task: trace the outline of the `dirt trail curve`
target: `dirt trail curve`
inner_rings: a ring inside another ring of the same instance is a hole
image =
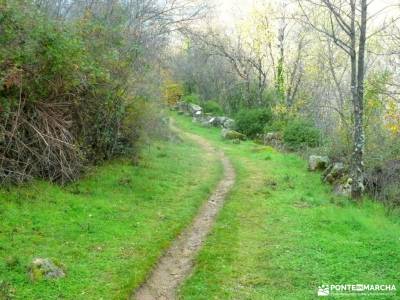
[[[196,135],[186,133],[182,133],[187,137],[196,142],[203,148],[207,155],[218,155],[223,165],[224,174],[222,179],[213,193],[208,200],[202,207],[190,226],[184,230],[172,244],[153,270],[147,281],[137,290],[132,294],[131,299],[144,300],[169,300],[176,299],[176,292],[179,286],[190,273],[193,266],[193,261],[196,255],[210,230],[227,194],[233,186],[235,179],[235,172],[228,158],[222,153],[213,148],[208,141]]]

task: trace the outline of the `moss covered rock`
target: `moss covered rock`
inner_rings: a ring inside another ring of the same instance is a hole
[[[308,166],[309,171],[324,170],[328,167],[329,163],[330,162],[328,157],[327,156],[323,156],[312,155],[309,157]]]
[[[243,134],[236,131],[229,129],[224,129],[226,128],[222,129],[221,134],[222,138],[229,140],[245,140],[246,138],[247,137]]]
[[[29,268],[29,274],[32,281],[38,281],[44,279],[54,279],[61,278],[65,276],[64,270],[60,264],[55,263],[49,259],[43,258],[35,258],[32,262]]]

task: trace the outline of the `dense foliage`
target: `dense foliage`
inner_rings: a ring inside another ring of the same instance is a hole
[[[223,115],[223,110],[221,106],[217,101],[213,100],[207,100],[209,101],[205,101],[203,105],[204,110],[206,113],[210,113],[214,115]]]
[[[238,112],[235,117],[236,129],[240,132],[250,137],[254,137],[258,134],[262,134],[267,123],[271,122],[272,118],[272,114],[270,110],[266,109],[259,109],[253,108],[255,109],[243,109]]]
[[[320,144],[321,136],[320,132],[313,124],[308,121],[300,119],[295,119],[290,121],[289,121],[285,128],[283,132],[283,139],[285,143],[290,149],[295,150],[299,150],[306,147],[315,147]]]
[[[311,125],[306,127],[307,134],[300,126],[297,138],[294,132],[288,133],[295,125],[287,123],[294,118],[301,118],[318,128],[326,144],[319,154],[328,154],[333,161],[341,160],[349,165],[353,197],[359,199],[367,183],[369,174],[376,168],[387,169],[387,162],[400,160],[399,155],[392,151],[390,145],[397,145],[400,137],[399,72],[400,61],[398,51],[400,44],[400,29],[398,20],[399,10],[393,6],[382,3],[378,14],[376,6],[364,1],[339,1],[331,0],[320,3],[313,1],[266,1],[250,4],[238,3],[237,8],[252,7],[240,20],[233,18],[231,24],[220,25],[209,20],[204,26],[188,32],[184,45],[174,58],[173,71],[175,76],[188,90],[197,92],[204,99],[215,99],[227,115],[234,118],[239,110],[270,107],[274,114],[274,124],[265,124],[267,132],[283,132],[288,124],[286,135],[293,149],[317,144],[315,130],[309,130]],[[242,130],[252,135],[263,132],[255,118],[253,124],[246,121]],[[383,18],[394,19],[384,25],[378,16],[382,13]]]
[[[101,5],[94,11],[86,10],[85,14],[60,22],[28,1],[2,1],[0,7],[0,66],[0,181],[20,182],[33,177],[39,177],[63,183],[76,179],[85,164],[101,161],[132,149],[139,136],[141,117],[146,115],[146,110],[152,105],[143,105],[139,108],[135,103],[138,96],[133,90],[137,71],[133,68],[140,58],[140,44],[135,43],[123,29],[127,21],[122,13],[122,4],[114,3],[116,15],[106,17]],[[140,109],[140,113],[134,112],[135,108]]]
[[[200,104],[201,100],[200,101],[200,97],[199,95],[194,93],[189,93],[191,94],[184,95],[182,99],[183,101],[187,103]]]

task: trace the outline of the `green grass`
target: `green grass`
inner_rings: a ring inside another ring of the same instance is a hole
[[[15,293],[15,299],[126,299],[129,293],[141,283],[164,250],[183,228],[189,224],[199,207],[208,197],[222,173],[221,167],[216,158],[205,156],[197,145],[190,143],[175,144],[158,141],[154,146],[144,151],[140,166],[135,167],[129,161],[119,160],[94,169],[85,179],[64,188],[44,182],[37,182],[23,187],[0,190],[0,300],[7,294]],[[67,276],[63,279],[31,282],[27,272],[28,265],[34,257],[50,258],[65,266]]]
[[[324,284],[395,284],[400,291],[400,217],[395,215],[387,215],[383,206],[366,199],[363,204],[355,204],[343,198],[333,196],[328,186],[321,183],[320,174],[307,172],[306,162],[295,155],[278,153],[271,148],[247,142],[237,145],[221,140],[219,130],[202,128],[183,117],[176,116],[177,124],[187,130],[206,137],[219,147],[223,148],[234,164],[237,171],[237,182],[217,220],[214,228],[199,255],[194,273],[181,288],[181,298],[186,299],[317,299],[317,286]],[[400,292],[395,295],[356,297],[358,299],[386,299],[400,298]]]

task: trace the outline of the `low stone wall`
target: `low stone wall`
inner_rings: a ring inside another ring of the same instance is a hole
[[[311,155],[308,162],[308,169],[311,171],[323,171],[322,176],[323,181],[333,185],[333,190],[335,194],[343,196],[350,197],[351,193],[351,186],[352,180],[349,175],[348,167],[342,162],[331,162],[329,157],[325,156]]]

